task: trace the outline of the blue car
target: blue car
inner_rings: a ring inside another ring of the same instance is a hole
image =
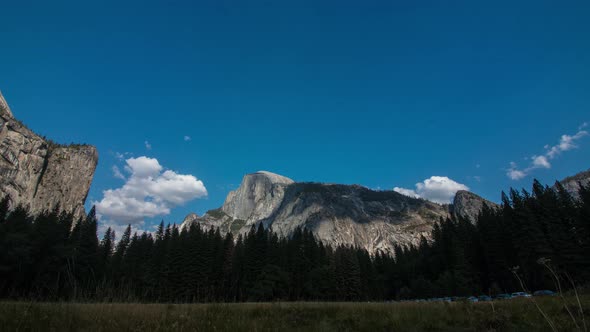
[[[489,302],[493,300],[492,297],[485,295],[483,295],[478,297],[479,302]]]
[[[510,294],[500,294],[496,296],[496,299],[501,300],[506,300],[511,299],[514,297]]]
[[[512,298],[528,298],[532,297],[532,295],[528,293],[524,292],[517,292],[512,294]]]
[[[472,303],[476,303],[479,302],[479,298],[474,296],[472,296],[468,298],[467,301]]]
[[[541,290],[539,291],[535,291],[533,295],[537,297],[540,296],[554,296],[558,295],[553,291],[549,290]]]

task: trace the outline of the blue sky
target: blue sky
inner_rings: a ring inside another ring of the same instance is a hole
[[[590,119],[590,2],[586,1],[493,1],[425,1],[419,2],[369,1],[177,1],[170,4],[148,1],[89,2],[85,1],[2,1],[0,25],[0,87],[17,117],[34,130],[63,143],[84,142],[99,147],[100,162],[88,201],[102,201],[104,190],[121,188],[130,177],[117,153],[128,153],[124,159],[147,156],[177,175],[192,175],[203,182],[209,196],[173,205],[170,214],[147,219],[147,226],[160,219],[178,223],[191,210],[200,214],[221,205],[229,190],[236,187],[244,174],[266,169],[298,180],[355,184],[384,189],[399,187],[420,191],[414,185],[434,176],[445,176],[492,200],[498,200],[500,191],[511,186],[529,187],[533,177],[547,183],[590,168],[590,138],[583,134],[571,141],[569,148],[549,156],[547,148],[558,145],[563,134],[574,137]],[[526,176],[515,180],[506,176],[513,161]],[[532,156],[543,156],[548,163],[532,167]],[[113,176],[113,166],[119,167],[126,180]]]

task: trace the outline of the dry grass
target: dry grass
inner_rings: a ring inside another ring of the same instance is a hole
[[[547,331],[551,330],[535,306],[527,299],[502,302],[473,304],[465,303],[396,303],[390,304],[368,303],[294,303],[260,304],[206,304],[184,305],[149,304],[92,304],[0,302],[0,330],[5,331],[212,331],[421,331]],[[551,318],[559,331],[575,331],[575,327],[559,298],[544,298],[537,301]],[[580,298],[585,309],[589,309],[590,297],[586,296]]]

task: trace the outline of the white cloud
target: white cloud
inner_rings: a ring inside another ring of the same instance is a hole
[[[544,168],[548,169],[551,168],[551,165],[546,156],[533,156],[532,158],[533,162],[533,166],[536,168]]]
[[[463,184],[457,182],[447,177],[437,176],[433,176],[428,179],[416,184],[416,190],[414,190],[397,187],[393,190],[407,196],[426,199],[441,204],[449,204],[454,197],[457,191],[464,190],[469,190],[469,188]]]
[[[572,136],[568,135],[562,135],[559,144],[552,147],[548,148],[547,156],[552,159],[559,155],[562,152],[568,151],[574,149],[578,147],[575,142],[583,137],[588,135],[588,132],[583,130],[579,130],[576,134]]]
[[[507,175],[510,179],[515,180],[519,180],[527,176],[524,171],[519,170],[516,164],[517,163],[512,162],[510,163],[510,167],[511,168],[507,169]]]
[[[150,142],[146,140],[144,143],[145,147],[147,150],[151,150],[152,149],[152,145],[149,143]]]
[[[507,176],[513,180],[519,180],[529,175],[533,170],[541,168],[546,169],[552,168],[550,160],[557,158],[561,153],[578,148],[576,142],[590,133],[582,129],[589,125],[585,122],[578,128],[578,132],[572,136],[563,134],[559,141],[559,143],[553,146],[547,145],[543,146],[546,150],[545,154],[539,156],[535,155],[530,158],[531,162],[530,167],[520,170],[514,162],[510,162],[510,166],[507,170]]]
[[[393,190],[403,195],[415,198],[420,198],[420,196],[413,190],[404,188],[396,187]]]
[[[162,171],[163,167],[159,163],[157,159],[156,159],[143,156],[138,158],[131,158],[126,161],[127,165],[125,168],[129,173],[137,175],[137,177],[141,178],[152,177],[156,176]]]
[[[184,141],[187,142],[192,140],[193,139],[189,136],[185,135],[184,137]]]
[[[114,165],[112,168],[113,174],[114,177],[120,179],[125,180],[126,178],[124,174],[121,171],[118,166]]]
[[[120,188],[103,191],[103,199],[92,203],[96,206],[99,218],[107,223],[142,225],[145,218],[168,215],[172,209],[194,199],[207,196],[207,191],[202,181],[191,175],[182,175],[170,170],[163,171],[164,169],[156,159],[145,157],[131,158],[126,161],[127,165],[125,169],[131,174],[126,183]]]

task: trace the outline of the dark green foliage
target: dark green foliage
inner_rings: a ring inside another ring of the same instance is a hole
[[[535,180],[531,192],[511,190],[508,195],[502,194],[503,206],[497,210],[484,208],[475,224],[463,219],[441,219],[434,227],[431,241],[423,237],[417,246],[404,247],[396,246],[393,255],[378,253],[372,257],[366,250],[344,246],[333,248],[324,246],[308,229],[297,229],[290,238],[282,238],[261,224],[252,225],[250,231],[235,238],[231,233],[223,237],[219,231],[195,225],[181,229],[176,225],[160,224],[155,233],[133,234],[131,226],[127,226],[118,243],[113,230],[109,228],[99,243],[95,208],[91,210],[87,217],[74,222],[72,215],[61,213],[58,208],[33,218],[20,206],[9,212],[9,198],[0,201],[0,297],[20,299],[173,302],[343,301],[379,301],[383,300],[475,295],[517,291],[521,288],[509,270],[516,266],[529,289],[546,289],[552,287],[552,279],[537,262],[540,257],[548,258],[561,271],[566,271],[580,283],[587,283],[590,279],[590,187],[582,187],[577,201],[559,183],[553,188],[545,187]],[[307,190],[320,188],[308,184]]]
[[[424,242],[419,246],[396,250],[395,282],[398,297],[430,297],[455,295],[460,296],[513,292],[522,288],[510,271],[513,267],[517,267],[527,287],[531,290],[553,288],[554,284],[544,267],[537,262],[541,258],[547,258],[562,271],[566,272],[580,284],[589,282],[590,272],[590,248],[586,229],[590,199],[584,200],[584,195],[588,195],[588,188],[581,187],[580,194],[581,199],[578,203],[558,182],[554,188],[547,187],[534,180],[532,192],[511,190],[509,195],[502,193],[502,208],[494,210],[484,207],[475,224],[462,220],[446,219],[435,225],[432,243]]]

